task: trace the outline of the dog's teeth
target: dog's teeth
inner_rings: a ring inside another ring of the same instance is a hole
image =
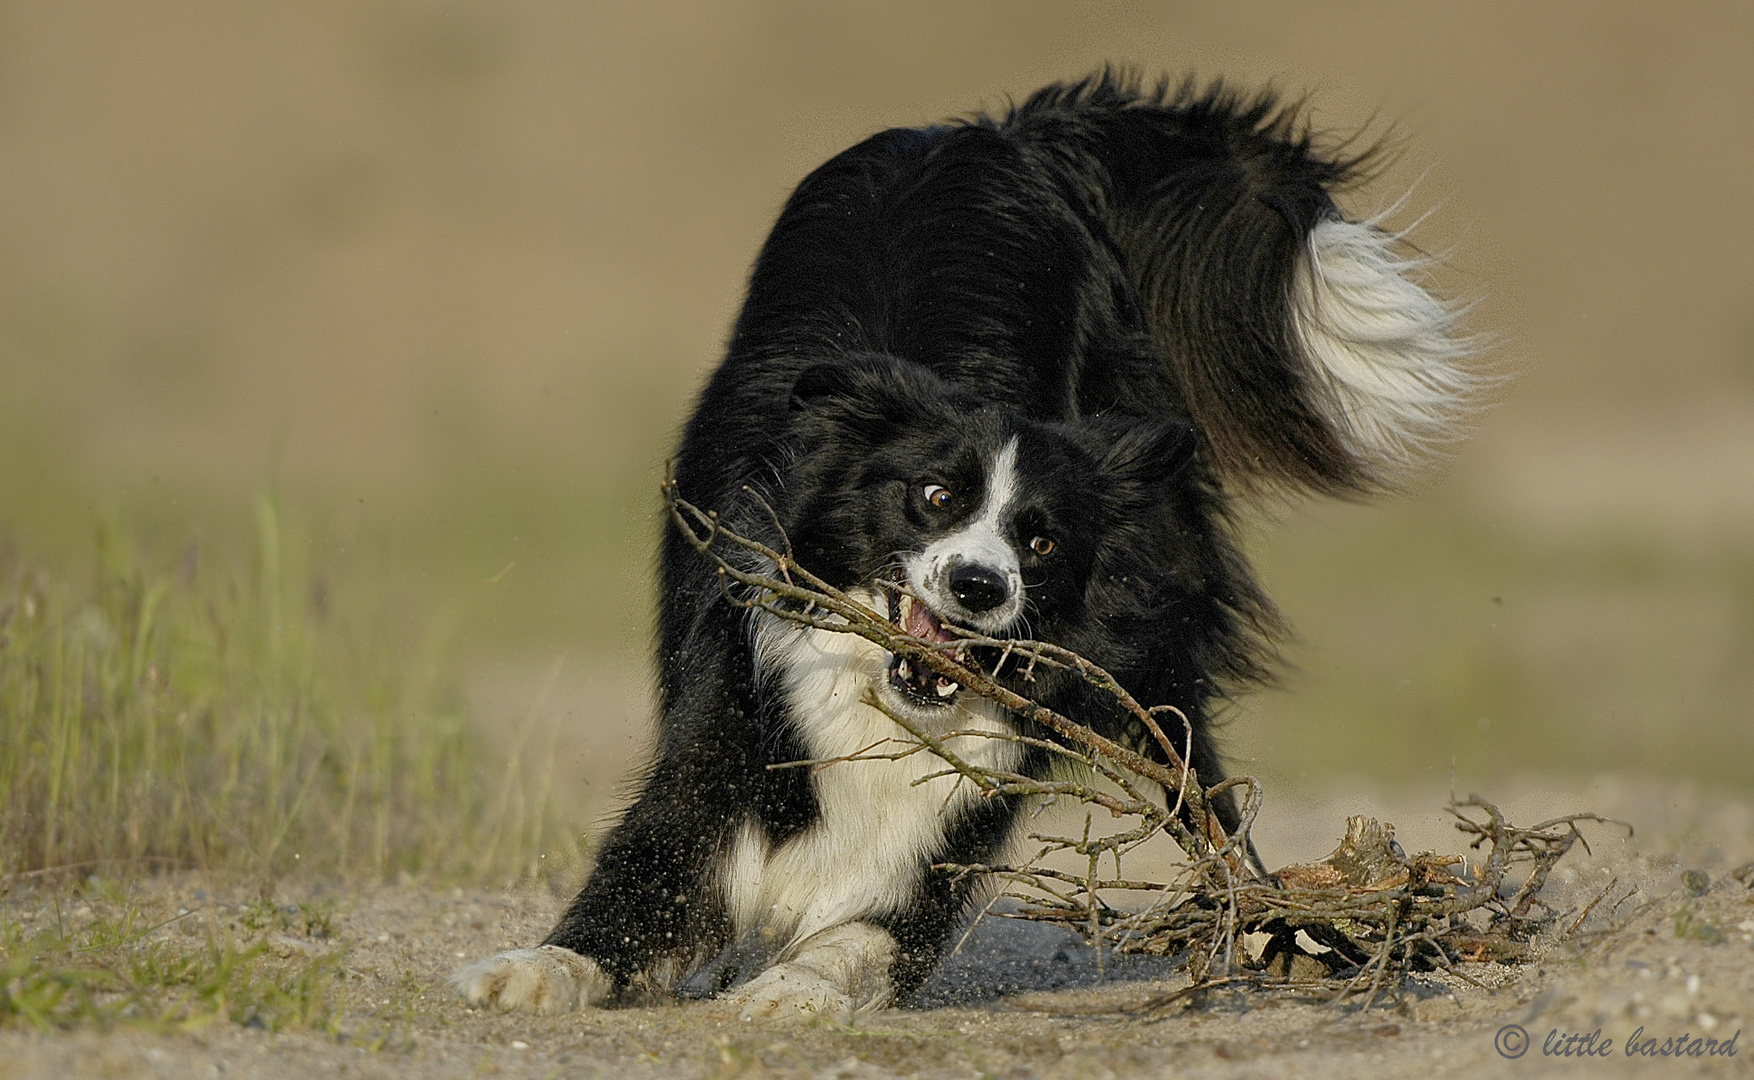
[[[912,597],[907,594],[903,594],[900,598],[898,606],[898,615],[900,624],[904,629],[907,625],[912,605]]]
[[[897,673],[900,678],[905,681],[911,679],[911,667],[908,661],[904,659],[899,661],[897,668]]]
[[[937,696],[947,698],[955,694],[959,688],[959,684],[940,675],[935,690]]]

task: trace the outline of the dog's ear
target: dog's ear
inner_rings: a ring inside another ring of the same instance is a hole
[[[1178,420],[1164,419],[1138,424],[1116,441],[1104,464],[1113,471],[1130,471],[1143,479],[1167,482],[1178,476],[1194,457],[1198,441],[1191,426]]]
[[[793,413],[806,413],[846,430],[874,438],[918,419],[938,413],[951,390],[926,368],[883,353],[855,354],[805,368],[797,377],[791,389],[789,403]]]
[[[1175,419],[1147,419],[1111,416],[1082,420],[1083,442],[1097,459],[1102,471],[1115,479],[1157,490],[1173,481],[1191,461],[1197,448],[1197,439],[1190,425]]]
[[[816,409],[836,398],[856,392],[857,380],[851,364],[844,362],[825,362],[810,366],[802,371],[793,384],[790,395],[790,408],[793,413]]]

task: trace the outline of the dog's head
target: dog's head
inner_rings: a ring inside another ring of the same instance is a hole
[[[786,527],[800,562],[839,588],[869,590],[889,605],[890,618],[914,637],[948,642],[954,625],[997,638],[1026,637],[1065,643],[1086,614],[1093,584],[1122,565],[1117,547],[1160,516],[1155,512],[1193,452],[1194,436],[1183,423],[1107,417],[1052,424],[1034,423],[1003,405],[957,389],[920,366],[878,354],[805,369],[793,388],[792,407],[800,438],[786,481]],[[915,705],[932,706],[956,700],[957,684],[892,657],[889,686]]]

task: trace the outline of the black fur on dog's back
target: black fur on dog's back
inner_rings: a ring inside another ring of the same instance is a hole
[[[1144,92],[1115,74],[1046,87],[999,119],[884,132],[830,160],[799,185],[764,248],[729,353],[729,361],[862,349],[883,351],[928,365],[946,379],[1044,418],[1112,411],[1186,417],[1202,435],[1205,459],[1236,488],[1272,483],[1326,493],[1367,492],[1385,484],[1391,462],[1366,460],[1331,414],[1323,376],[1297,341],[1292,317],[1294,272],[1318,223],[1341,218],[1330,192],[1351,182],[1372,155],[1321,156],[1294,108],[1282,107],[1270,92],[1246,98],[1218,83]]]
[[[824,519],[803,496],[833,453],[867,461],[890,430],[952,430],[988,445],[1065,445],[1065,460],[1117,499],[1128,483],[1111,463],[1192,432],[1195,449],[1102,522],[1077,618],[1037,629],[1111,669],[1141,702],[1179,706],[1193,722],[1193,763],[1208,786],[1223,776],[1208,721],[1214,701],[1266,674],[1279,621],[1240,554],[1226,518],[1231,498],[1271,488],[1336,493],[1382,489],[1457,428],[1472,389],[1448,310],[1409,279],[1417,264],[1394,255],[1393,238],[1340,215],[1331,193],[1357,173],[1360,157],[1322,154],[1293,111],[1216,86],[1146,90],[1108,73],[1040,91],[1001,117],[882,132],[830,160],[799,184],[761,251],[724,361],[708,381],[684,432],[674,468],[683,496],[753,534],[772,528],[744,488],[759,490],[806,552]],[[547,941],[587,956],[618,989],[644,977],[669,985],[732,944],[735,934],[724,882],[745,824],[773,852],[812,828],[821,813],[810,770],[768,767],[810,757],[801,718],[765,671],[749,616],[726,601],[714,571],[676,534],[666,533],[660,558],[659,737],[640,797],[605,842],[592,876]],[[892,977],[902,991],[926,976],[969,889],[924,872],[910,905],[869,916],[899,943]],[[988,799],[949,816],[927,861],[986,862],[1006,840],[1016,806]],[[1118,710],[1073,680],[1033,692],[1136,743]],[[845,588],[871,581],[877,555],[822,569]],[[824,408],[862,417],[863,429],[825,425]],[[752,973],[729,960],[718,985]],[[725,955],[757,956],[747,940]]]

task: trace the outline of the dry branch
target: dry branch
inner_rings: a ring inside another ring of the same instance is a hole
[[[776,544],[765,543],[728,528],[716,511],[703,510],[683,499],[672,476],[661,487],[673,524],[716,571],[727,602],[805,627],[855,634],[996,703],[1051,737],[966,730],[934,731],[869,695],[866,700],[897,723],[896,737],[843,757],[772,765],[817,769],[931,753],[946,764],[920,781],[959,774],[985,797],[1069,797],[1135,823],[1108,836],[1057,837],[1031,834],[1042,846],[1032,859],[1017,865],[940,865],[944,874],[986,877],[1019,906],[1005,916],[1067,925],[1101,948],[1185,957],[1195,985],[1142,1007],[1158,1010],[1212,988],[1237,984],[1322,989],[1337,1003],[1363,993],[1366,1006],[1411,970],[1453,969],[1462,962],[1523,960],[1541,933],[1559,928],[1561,915],[1542,902],[1540,893],[1554,865],[1582,838],[1577,823],[1608,821],[1593,814],[1568,815],[1525,828],[1513,827],[1495,806],[1475,796],[1450,804],[1458,828],[1485,856],[1469,868],[1461,855],[1405,854],[1393,840],[1393,827],[1364,818],[1348,819],[1346,836],[1327,860],[1263,875],[1253,868],[1249,833],[1264,796],[1256,779],[1242,775],[1205,789],[1186,763],[1192,733],[1184,713],[1170,705],[1144,706],[1099,665],[1049,642],[991,637],[945,623],[951,641],[920,640],[798,563],[774,509],[752,489],[744,488],[776,532]],[[1157,761],[1005,686],[997,676],[1013,658],[1024,660],[1024,681],[1039,667],[1069,671],[1112,697],[1149,735]],[[1076,762],[1092,779],[1043,779],[974,765],[949,747],[950,739],[972,736],[1008,739]],[[1175,875],[1161,883],[1122,875],[1122,856],[1161,830],[1172,837],[1188,858]],[[1227,831],[1209,809],[1214,798],[1233,788],[1244,789],[1239,826]],[[1086,856],[1087,872],[1080,874],[1040,866],[1040,860],[1058,850]],[[1156,900],[1139,910],[1110,905],[1103,892],[1151,893]],[[1179,748],[1158,720],[1166,714],[1179,718],[1186,738]],[[1563,930],[1572,933],[1595,906],[1594,901]],[[1157,784],[1162,800],[1146,795],[1138,780]],[[973,650],[999,656],[989,672]],[[1098,874],[1102,857],[1113,857],[1114,875]]]

